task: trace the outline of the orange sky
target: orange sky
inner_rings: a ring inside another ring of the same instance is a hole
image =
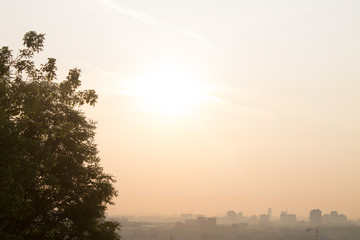
[[[116,205],[110,207],[109,214],[176,214],[187,212],[212,215],[223,214],[228,210],[243,211],[245,215],[266,213],[268,207],[272,207],[274,216],[285,210],[306,217],[311,209],[320,208],[326,213],[334,209],[353,218],[360,218],[360,192],[358,188],[360,181],[360,46],[360,3],[354,0],[276,1],[257,0],[253,1],[204,1],[126,0],[24,1],[20,0],[0,2],[0,25],[3,33],[1,45],[8,45],[14,49],[19,48],[23,34],[31,29],[46,34],[45,50],[38,59],[57,58],[60,79],[64,77],[68,68],[81,67],[84,88],[94,88],[100,96],[97,107],[84,109],[90,117],[98,122],[97,141],[104,169],[116,177],[119,196],[115,200]]]

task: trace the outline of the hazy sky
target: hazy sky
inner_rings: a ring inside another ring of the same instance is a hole
[[[84,109],[91,118],[98,121],[96,140],[105,171],[116,176],[119,195],[115,200],[116,205],[110,207],[109,214],[176,214],[184,212],[202,213],[210,215],[223,214],[228,210],[243,211],[245,215],[265,213],[268,207],[272,207],[274,216],[284,209],[305,217],[312,208],[320,208],[325,212],[336,210],[353,218],[360,215],[360,1],[340,0],[256,0],[250,1],[222,0],[87,0],[37,1],[1,0],[0,7],[1,46],[6,45],[18,50],[24,33],[31,30],[46,34],[45,50],[38,60],[55,57],[59,68],[59,79],[64,79],[68,68],[81,67],[84,88],[94,88],[100,96],[97,107]]]

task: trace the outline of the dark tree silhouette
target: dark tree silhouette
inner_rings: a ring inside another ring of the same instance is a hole
[[[79,107],[84,104],[95,105],[97,96],[94,90],[77,90],[81,84],[80,78],[80,70],[75,68],[70,70],[66,79],[61,82],[56,81],[56,67],[54,58],[49,58],[48,62],[36,68],[33,58],[35,54],[43,50],[44,34],[38,34],[32,30],[23,37],[25,47],[15,57],[7,47],[0,48],[0,239],[109,239],[121,239],[117,232],[120,223],[105,220],[106,204],[112,204],[111,200],[116,194],[113,185],[114,179],[103,171],[99,164],[98,151],[93,141],[94,137],[95,123],[87,118]]]

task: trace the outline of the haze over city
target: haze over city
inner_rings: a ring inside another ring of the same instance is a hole
[[[32,1],[16,0],[0,2],[1,44],[17,50],[21,47],[23,34],[30,30],[46,34],[45,49],[36,59],[39,64],[49,57],[57,58],[58,79],[63,80],[71,67],[81,68],[82,89],[95,89],[99,97],[96,107],[82,107],[86,115],[97,122],[95,141],[98,148],[101,166],[116,179],[114,186],[119,193],[107,211],[107,215],[168,215],[186,213],[203,214],[210,217],[224,215],[230,208],[247,216],[264,214],[270,206],[277,217],[285,210],[307,218],[311,209],[321,209],[325,214],[335,210],[351,219],[360,219],[360,173],[360,46],[360,2],[355,0],[315,0],[311,1],[281,0],[229,1],[120,0]]]

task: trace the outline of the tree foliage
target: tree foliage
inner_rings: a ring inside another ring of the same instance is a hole
[[[56,60],[50,57],[46,63],[37,68],[33,59],[34,55],[43,50],[44,34],[38,34],[34,31],[29,31],[23,38],[25,48],[20,50],[16,57],[7,47],[0,48],[0,239],[121,239],[116,232],[119,226],[117,222],[105,220],[105,212],[107,204],[112,204],[111,200],[116,194],[112,184],[114,180],[111,176],[105,173],[99,165],[98,151],[94,143],[95,123],[87,118],[79,107],[85,104],[95,105],[97,96],[94,90],[79,90],[81,83],[80,78],[80,70],[76,68],[70,70],[65,80],[57,82],[56,75]]]

